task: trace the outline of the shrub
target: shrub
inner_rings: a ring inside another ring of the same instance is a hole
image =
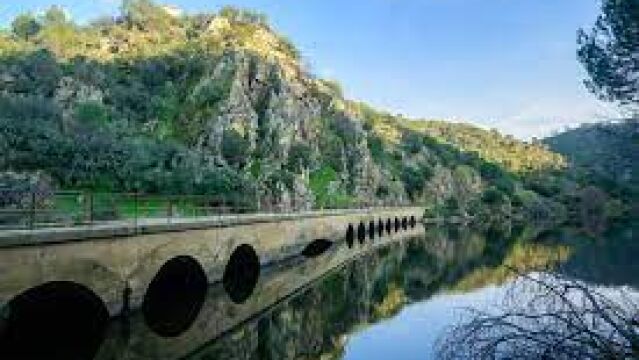
[[[294,173],[300,173],[304,169],[310,168],[311,164],[313,152],[312,148],[308,145],[303,143],[294,143],[289,150],[286,168],[290,171]]]
[[[248,140],[243,137],[236,129],[228,129],[224,131],[222,140],[221,149],[222,155],[227,162],[232,166],[243,167],[246,163],[247,159],[249,155],[250,147]]]
[[[489,205],[497,205],[501,204],[506,201],[505,200],[505,196],[503,192],[502,192],[498,189],[494,187],[492,187],[485,190],[482,195],[482,202]]]

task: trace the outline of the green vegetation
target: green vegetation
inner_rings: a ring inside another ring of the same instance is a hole
[[[597,218],[609,218],[613,219],[638,217],[639,183],[635,175],[638,171],[639,149],[639,123],[635,118],[616,122],[583,125],[544,140],[553,150],[565,155],[571,165],[563,174],[561,182],[543,184],[538,180],[538,192],[553,192],[558,193],[558,189],[567,187],[563,183],[578,184],[572,188],[562,189],[562,193],[574,214],[573,218],[585,224],[597,225]]]
[[[591,31],[580,30],[578,40],[579,46],[578,55],[579,59],[587,71],[589,76],[585,83],[591,91],[604,100],[616,102],[629,106],[636,111],[639,104],[639,3],[635,1],[609,0],[601,0],[601,12]]]
[[[566,159],[537,140],[529,143],[469,125],[428,120],[413,120],[378,110],[362,103],[346,100],[338,82],[314,78],[303,66],[298,52],[286,38],[272,31],[264,14],[226,6],[219,13],[177,14],[147,0],[126,0],[117,19],[98,19],[87,25],[77,25],[55,6],[41,15],[23,14],[14,19],[10,32],[0,33],[0,153],[0,174],[15,174],[47,182],[50,189],[157,194],[209,194],[240,198],[255,205],[259,196],[263,203],[295,208],[348,206],[360,203],[396,204],[415,202],[427,205],[432,216],[476,217],[482,221],[514,216],[559,219],[575,202],[575,194],[593,184],[582,177],[566,177]],[[623,198],[624,191],[609,194],[611,201]]]
[[[325,166],[310,174],[310,188],[315,196],[315,201],[318,207],[325,208],[333,208],[346,207],[354,203],[353,197],[338,190],[333,188],[331,188],[332,184],[336,184],[338,180],[338,174],[331,166]]]

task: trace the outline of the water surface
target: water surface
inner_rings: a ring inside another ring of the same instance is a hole
[[[572,229],[539,230],[532,227],[507,225],[480,230],[460,227],[428,228],[422,236],[380,247],[371,246],[363,249],[361,255],[345,262],[337,261],[347,245],[338,243],[323,254],[310,258],[298,258],[264,271],[256,288],[249,298],[240,304],[231,300],[220,284],[210,286],[197,320],[179,336],[163,337],[150,330],[140,314],[134,314],[129,322],[114,322],[98,358],[111,359],[160,358],[218,359],[432,359],[434,345],[448,327],[468,315],[464,308],[492,309],[499,306],[512,276],[511,267],[527,271],[538,269],[558,270],[592,284],[612,288],[626,286],[633,291],[639,287],[639,265],[630,254],[639,254],[639,244],[633,240],[632,227],[621,227],[599,237],[588,237]]]

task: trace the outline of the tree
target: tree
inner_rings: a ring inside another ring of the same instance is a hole
[[[288,170],[294,173],[301,173],[305,169],[307,169],[311,166],[313,153],[313,149],[308,145],[300,142],[301,143],[296,143],[291,146],[289,151],[288,158],[286,166]]]
[[[45,13],[43,17],[43,21],[46,26],[54,26],[65,25],[68,21],[67,16],[64,10],[59,6],[54,5],[49,8]]]
[[[639,105],[639,1],[631,0],[602,0],[602,13],[597,19],[592,29],[588,31],[580,29],[578,35],[578,57],[590,76],[585,82],[589,90],[604,100],[618,103],[635,107]]]
[[[25,13],[17,16],[14,20],[11,25],[12,31],[14,35],[24,40],[27,40],[35,35],[40,31],[41,27],[40,23],[37,20],[31,13]]]
[[[492,187],[487,189],[483,192],[481,199],[483,203],[493,205],[498,205],[502,204],[505,200],[505,196],[504,195],[499,189]]]
[[[423,140],[421,135],[415,132],[410,131],[404,134],[402,138],[402,145],[406,152],[411,154],[415,154],[419,153],[422,149],[423,145]]]
[[[82,124],[87,125],[91,125],[98,126],[103,125],[108,122],[109,119],[107,110],[105,108],[100,102],[96,101],[85,101],[77,104],[74,110],[76,120]]]
[[[252,10],[247,9],[243,9],[232,6],[225,6],[220,10],[219,15],[225,17],[231,21],[242,22],[259,25],[264,25],[264,26],[268,24],[268,19],[266,15]]]
[[[639,308],[639,303],[624,289],[619,288],[605,292],[577,280],[554,273],[541,272],[525,275],[514,269],[510,269],[520,276],[507,286],[506,296],[499,311],[483,311],[471,309],[461,322],[450,327],[438,341],[436,347],[436,357],[445,360],[468,359],[635,359],[639,356],[639,325],[636,318]]]
[[[232,165],[241,167],[245,165],[247,157],[249,156],[250,144],[237,130],[231,128],[224,131],[222,140],[221,149],[222,155],[227,162]]]
[[[168,27],[173,20],[172,16],[160,6],[156,5],[152,0],[124,0],[121,9],[123,15],[129,25],[138,29],[147,31],[155,29],[162,29]]]

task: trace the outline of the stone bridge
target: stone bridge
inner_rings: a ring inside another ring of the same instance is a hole
[[[175,337],[187,330],[197,318],[211,284],[224,293],[230,304],[254,304],[253,292],[266,270],[296,258],[317,258],[329,250],[341,249],[338,256],[333,255],[321,268],[335,266],[371,246],[414,234],[419,231],[423,209],[416,207],[329,211],[268,215],[264,214],[176,220],[171,223],[155,220],[141,221],[135,224],[112,223],[89,227],[5,232],[0,234],[0,347],[19,354],[29,347],[27,338],[50,336],[61,322],[76,330],[70,343],[65,345],[66,338],[54,335],[50,345],[62,349],[67,345],[75,351],[80,341],[94,355],[98,344],[91,343],[100,337],[110,316],[128,316],[131,310],[140,308],[146,324],[152,333],[161,338]],[[280,285],[281,289],[298,286],[297,282]]]

